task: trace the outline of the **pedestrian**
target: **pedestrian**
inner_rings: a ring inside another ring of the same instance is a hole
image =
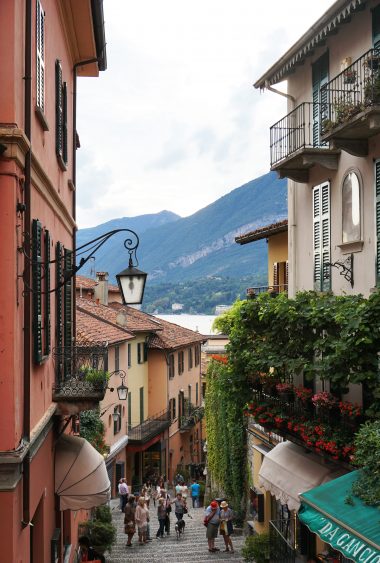
[[[176,496],[176,497],[171,503],[171,504],[175,503],[175,514],[177,518],[177,522],[178,521],[182,519],[185,512],[186,511],[187,513],[186,501],[182,497],[182,493],[179,492]]]
[[[182,493],[182,497],[185,499],[187,498],[188,494],[188,488],[185,482],[183,480],[181,483],[180,492]]]
[[[225,545],[225,552],[231,551],[233,553],[234,551],[232,543],[231,536],[233,532],[233,525],[232,521],[233,517],[233,512],[226,501],[222,501],[220,505],[221,510],[220,511],[220,533],[223,537]]]
[[[122,491],[122,487],[121,486],[123,482],[123,479],[121,478],[118,483],[118,487],[119,503],[119,508],[122,512],[123,507],[122,494],[121,489]]]
[[[216,500],[213,500],[207,508],[205,512],[204,524],[207,526],[206,535],[208,542],[208,546],[209,552],[216,552],[221,550],[215,547],[215,538],[217,537],[220,520],[220,509],[218,504]]]
[[[79,562],[95,561],[97,560],[103,563],[107,563],[103,555],[97,552],[94,548],[90,547],[90,539],[86,536],[82,536],[78,538],[79,550]]]
[[[147,542],[147,528],[149,520],[149,511],[146,507],[144,497],[140,497],[136,508],[135,515],[135,521],[137,525],[138,531],[139,544],[141,545]]]
[[[193,479],[192,485],[190,487],[192,501],[192,505],[194,509],[199,507],[200,487],[200,486],[196,479]]]
[[[132,544],[132,538],[136,531],[135,513],[136,509],[135,504],[135,499],[134,495],[129,495],[127,503],[124,510],[125,515],[124,519],[124,523],[125,533],[128,536],[128,540],[126,546],[131,548]]]
[[[161,497],[162,499],[163,497],[166,510],[165,527],[165,531],[167,535],[170,535],[170,513],[172,512],[172,508],[170,499],[170,495],[168,494],[166,489],[162,489],[161,492]]]
[[[167,513],[166,510],[165,499],[161,498],[158,500],[157,515],[159,523],[159,528],[156,535],[157,538],[164,538],[165,522]]]
[[[129,488],[128,486],[125,478],[123,478],[122,481],[119,486],[119,491],[121,498],[121,509],[124,513],[125,505],[126,505],[129,493]]]

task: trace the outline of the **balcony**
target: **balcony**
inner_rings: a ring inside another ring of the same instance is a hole
[[[133,445],[143,445],[161,433],[169,427],[171,423],[170,412],[167,408],[159,413],[145,420],[140,424],[133,427],[127,426],[128,440],[128,444]]]
[[[371,49],[322,87],[320,97],[323,102],[320,114],[321,140],[332,144],[335,149],[342,149],[355,156],[366,156],[368,152],[368,139],[380,132],[380,50]]]
[[[278,172],[280,178],[286,177],[298,182],[304,183],[308,181],[310,168],[317,164],[329,169],[336,170],[338,166],[339,150],[332,150],[327,142],[320,142],[320,119],[321,107],[320,103],[304,102],[270,128],[270,138],[271,170]]]
[[[346,402],[342,404],[337,400],[334,406],[326,409],[314,406],[311,400],[311,394],[303,399],[294,398],[294,394],[288,393],[276,394],[275,388],[269,389],[262,389],[253,391],[252,402],[247,405],[246,415],[252,416],[255,422],[266,430],[293,442],[316,453],[325,458],[332,460],[339,460],[342,465],[350,469],[351,457],[353,453],[353,441],[355,433],[364,420],[363,414],[359,413],[355,414],[358,405],[354,405],[351,412],[351,403]]]
[[[183,411],[185,414],[179,417],[179,429],[181,433],[187,432],[193,428],[196,424],[198,422],[203,418],[204,414],[204,407],[200,406],[194,406],[192,403],[186,402]]]
[[[270,521],[269,535],[270,539],[269,544],[270,556],[270,560],[275,561],[280,561],[283,563],[294,563],[296,560],[296,551],[295,544],[296,532],[295,527],[298,523],[293,517],[288,519],[274,520]]]
[[[288,284],[282,284],[278,285],[266,286],[253,287],[247,288],[246,292],[247,296],[247,299],[252,299],[256,298],[259,294],[264,293],[270,293],[271,297],[275,297],[281,293],[287,293],[288,289]]]
[[[84,410],[90,410],[96,407],[100,401],[104,399],[108,381],[108,375],[106,370],[108,351],[107,343],[92,343],[75,346],[58,348],[54,350],[54,354],[56,378],[53,388],[53,401],[58,403],[58,414],[70,415],[79,413]]]

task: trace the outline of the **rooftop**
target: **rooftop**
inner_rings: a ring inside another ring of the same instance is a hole
[[[109,323],[101,319],[88,314],[84,311],[77,308],[76,317],[76,336],[78,344],[99,341],[99,337],[101,336],[102,340],[106,341],[110,344],[114,344],[135,338],[134,336],[125,330]]]
[[[235,238],[235,242],[241,245],[273,236],[283,232],[287,232],[288,228],[288,219],[281,220],[282,221],[265,226],[259,228],[253,231],[246,233]]]

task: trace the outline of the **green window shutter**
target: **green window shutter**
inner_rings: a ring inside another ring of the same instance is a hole
[[[141,343],[138,343],[137,346],[137,360],[140,365],[142,357],[141,354]]]
[[[326,265],[330,260],[330,186],[327,181],[326,183],[313,187],[313,237],[314,289],[318,291],[327,291],[331,289],[331,267]]]
[[[145,363],[148,359],[148,343],[146,342],[145,341],[143,346],[144,346],[143,350],[144,356],[144,361]]]
[[[38,364],[42,362],[43,358],[43,347],[42,324],[42,241],[42,224],[37,220],[32,220],[32,271],[33,293],[33,349],[34,361]]]
[[[44,55],[45,31],[45,15],[39,0],[37,0],[36,9],[36,106],[40,108],[44,112],[45,108],[44,103],[44,88],[45,78]]]
[[[376,285],[379,286],[380,284],[380,159],[375,164],[375,195],[376,217]]]
[[[173,417],[172,415],[173,421],[176,417],[176,399],[174,398],[172,399],[173,403]]]
[[[129,392],[128,395],[128,431],[131,429],[132,425],[132,417],[131,419],[132,411],[132,407],[131,392]]]
[[[375,49],[379,49],[380,47],[380,5],[377,5],[372,11],[372,35],[373,45]]]
[[[144,420],[144,387],[141,387],[139,391],[140,391],[139,395],[140,403],[140,422],[141,424]]]
[[[68,83],[64,82],[62,88],[62,156],[63,160],[67,165],[68,159],[68,142],[67,119],[67,84]]]
[[[63,157],[63,99],[62,76],[62,71],[61,62],[58,60],[56,60],[55,67],[55,77],[56,99],[56,152],[57,156]]]
[[[320,292],[321,288],[321,237],[320,233],[321,229],[320,196],[320,186],[315,186],[313,189],[313,273],[314,289]]]
[[[130,368],[132,364],[131,365],[132,357],[132,350],[131,348],[132,346],[129,342],[127,347],[128,353],[128,368]]]
[[[72,331],[72,280],[73,279],[68,277],[66,282],[64,286],[64,305],[63,309],[64,313],[64,347],[72,347],[72,340],[73,336]],[[73,251],[64,248],[64,273],[68,273],[72,271],[73,263]]]
[[[325,107],[327,102],[327,93],[325,89],[320,89],[328,82],[329,68],[329,53],[327,50],[312,66],[312,89],[313,111],[313,146],[320,146],[320,132],[321,110],[323,115],[325,115],[326,111]]]
[[[63,345],[63,287],[60,287],[63,275],[63,262],[64,250],[63,245],[57,241],[55,250],[56,268],[56,287],[59,288],[56,293],[56,329],[55,333],[56,339],[56,348],[61,349]],[[61,363],[57,362],[56,369],[56,377],[58,382],[62,381],[64,377],[64,367],[61,359]]]
[[[51,300],[50,287],[50,234],[48,230],[46,230],[44,244],[45,242],[45,261],[46,265],[44,274],[45,278],[44,310],[44,353],[46,356],[49,355],[51,348],[51,311],[50,300]]]
[[[322,227],[321,231],[322,253],[322,290],[327,291],[331,290],[331,268],[328,264],[331,262],[330,240],[330,185],[328,182],[321,185],[321,195]]]
[[[115,347],[114,353],[115,351],[114,367],[115,371],[117,371],[119,370],[120,360],[120,349],[118,345]]]

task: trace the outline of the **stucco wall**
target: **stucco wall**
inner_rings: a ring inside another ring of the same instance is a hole
[[[287,232],[283,232],[272,236],[268,238],[268,285],[273,285],[273,264],[276,262],[286,262],[288,258],[288,236]],[[280,280],[280,284],[284,283],[284,280]]]

